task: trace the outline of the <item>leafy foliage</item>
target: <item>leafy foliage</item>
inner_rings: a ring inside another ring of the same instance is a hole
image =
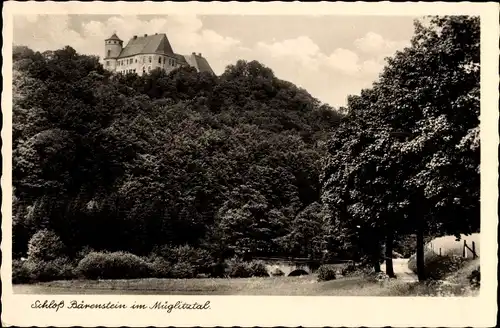
[[[363,90],[359,96],[351,96],[348,100],[347,116],[333,134],[328,144],[329,155],[324,162],[322,200],[333,213],[330,223],[338,244],[343,244],[352,253],[369,257],[375,267],[379,266],[381,244],[385,244],[386,253],[391,256],[396,234],[402,236],[417,233],[417,250],[423,249],[423,235],[468,234],[479,230],[479,89],[480,85],[479,72],[479,18],[468,16],[432,17],[425,22],[415,21],[415,34],[410,45],[387,60],[387,64],[378,81],[369,89]]]
[[[69,254],[75,258],[84,246],[99,251],[123,251],[145,256],[163,245],[180,246],[185,245],[210,252],[201,257],[225,258],[249,249],[260,252],[284,253],[285,246],[279,243],[280,238],[291,233],[291,220],[307,206],[320,200],[319,161],[325,150],[322,144],[341,115],[330,107],[321,104],[304,90],[275,77],[271,70],[257,62],[238,61],[218,77],[188,68],[180,68],[168,73],[158,69],[140,77],[134,74],[112,74],[104,70],[97,58],[78,54],[70,47],[43,53],[35,52],[25,47],[15,47],[13,54],[14,65],[13,94],[13,180],[15,195],[13,233],[14,252],[18,257],[26,254],[28,241],[35,232],[45,228],[54,231],[68,247]],[[199,262],[191,262],[196,271],[208,271]]]
[[[329,265],[323,265],[319,267],[317,273],[318,277],[318,281],[327,281],[336,279],[336,270],[333,266]]]
[[[88,279],[130,279],[147,277],[151,275],[151,269],[148,262],[141,258],[133,254],[122,252],[103,253],[99,252],[91,252],[79,262],[76,270],[78,274]]]
[[[65,246],[57,235],[52,231],[44,229],[37,232],[32,236],[29,242],[28,247],[28,259],[35,261],[51,261],[64,256]]]

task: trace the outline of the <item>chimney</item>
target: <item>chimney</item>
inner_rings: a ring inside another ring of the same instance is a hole
[[[155,33],[156,36],[158,33]]]
[[[192,55],[196,55],[196,53],[194,52],[192,52]]]
[[[137,35],[135,35],[134,34],[133,39],[137,39]]]
[[[202,54],[201,53],[197,54],[201,57],[202,57]]]
[[[147,37],[147,34],[144,34],[144,37]]]

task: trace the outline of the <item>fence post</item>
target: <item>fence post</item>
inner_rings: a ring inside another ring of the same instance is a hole
[[[475,249],[475,243],[476,242],[472,241],[472,247],[473,259],[475,259],[477,257]]]
[[[464,240],[463,253],[463,257],[466,258],[466,249],[467,245],[466,240]]]

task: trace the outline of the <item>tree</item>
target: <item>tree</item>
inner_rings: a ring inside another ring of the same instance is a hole
[[[351,133],[338,129],[330,146],[330,157],[325,166],[325,199],[330,205],[349,204],[358,206],[354,217],[359,217],[372,228],[373,232],[390,241],[393,233],[409,234],[415,231],[417,236],[417,261],[419,279],[425,279],[423,267],[423,246],[425,234],[451,234],[470,233],[479,229],[479,146],[478,142],[479,88],[479,21],[477,17],[454,16],[450,17],[434,17],[426,22],[415,22],[415,33],[410,46],[390,57],[381,76],[371,89],[362,91],[361,95],[350,99],[348,114],[350,121],[345,130],[352,129]],[[390,134],[404,136],[399,139],[389,139]],[[345,220],[353,220],[353,215],[347,216]]]

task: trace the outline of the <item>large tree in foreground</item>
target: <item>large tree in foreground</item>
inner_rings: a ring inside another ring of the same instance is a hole
[[[386,250],[390,250],[395,233],[402,234],[417,233],[417,263],[419,280],[425,280],[423,254],[424,235],[433,235],[470,233],[479,230],[479,85],[480,29],[479,18],[467,16],[430,17],[415,23],[415,33],[410,46],[390,57],[381,76],[371,89],[362,91],[361,95],[349,98],[348,115],[343,127],[336,130],[329,145],[329,157],[325,162],[323,175],[324,201],[332,210],[340,213],[338,227],[357,229],[361,226],[371,231],[372,246],[386,240]],[[390,271],[390,254],[386,253]]]

